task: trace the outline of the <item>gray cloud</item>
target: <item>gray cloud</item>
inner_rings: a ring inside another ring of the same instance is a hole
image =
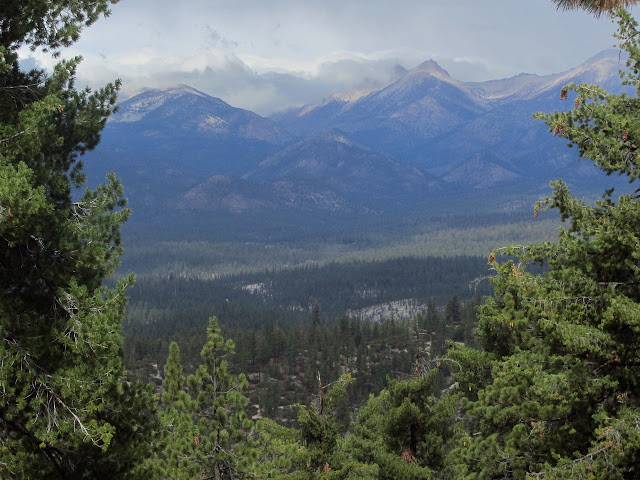
[[[220,32],[209,25],[205,25],[203,28],[204,34],[204,42],[206,46],[211,47],[219,47],[227,49],[235,48],[239,46],[238,42],[231,40],[222,35]]]
[[[167,70],[157,72],[150,76],[132,75],[123,77],[125,95],[131,95],[147,87],[160,88],[182,83],[188,84],[211,95],[219,97],[234,106],[249,109],[263,115],[268,115],[279,110],[315,103],[332,94],[364,86],[368,87],[379,86],[389,81],[394,75],[396,63],[388,61],[367,62],[341,59],[335,62],[326,62],[319,65],[317,74],[311,75],[269,71],[258,74],[243,63],[237,62],[187,71]]]
[[[480,81],[494,79],[501,75],[497,72],[497,68],[493,68],[484,61],[479,59],[465,58],[443,58],[438,61],[445,70],[455,79],[463,79],[469,81]]]

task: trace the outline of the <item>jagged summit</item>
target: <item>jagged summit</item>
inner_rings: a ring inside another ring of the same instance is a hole
[[[409,69],[409,73],[415,73],[419,72],[423,73],[427,73],[443,79],[451,79],[451,78],[448,72],[438,65],[438,63],[433,60],[428,60],[410,70]]]

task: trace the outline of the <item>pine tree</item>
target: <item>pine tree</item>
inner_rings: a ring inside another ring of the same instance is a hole
[[[411,380],[393,380],[377,397],[371,396],[366,405],[361,408],[356,422],[352,423],[353,433],[342,441],[338,450],[342,452],[343,459],[348,459],[352,462],[360,462],[368,467],[362,471],[375,472],[375,478],[388,480],[403,479],[429,479],[436,478],[437,472],[443,469],[447,442],[451,438],[455,403],[451,395],[437,401],[433,395],[433,383],[438,372],[434,369],[427,374]]]
[[[462,323],[462,307],[456,294],[454,296],[450,298],[446,305],[444,319],[445,319],[445,323],[449,336],[456,341],[464,341],[464,326]]]
[[[76,41],[82,28],[108,12],[109,1],[30,1],[4,0],[0,25],[0,273],[0,478],[127,478],[142,466],[139,456],[148,454],[149,439],[141,436],[148,424],[152,402],[147,388],[125,382],[120,329],[126,299],[124,293],[133,278],[127,277],[109,290],[101,282],[117,268],[121,251],[119,227],[130,214],[124,207],[123,188],[112,174],[104,184],[80,194],[76,190],[84,183],[80,156],[97,145],[107,118],[114,108],[119,83],[110,84],[95,92],[75,89],[75,74],[79,59],[61,61],[49,75],[40,70],[22,71],[18,63],[18,51],[23,45],[55,52]]]
[[[253,436],[254,423],[244,411],[248,400],[243,393],[249,385],[244,374],[235,375],[228,371],[227,357],[234,354],[235,348],[233,341],[224,339],[214,316],[210,321],[207,331],[208,340],[200,352],[203,362],[187,380],[188,387],[192,394],[191,410],[196,426],[196,435],[191,439],[195,448],[187,460],[198,468],[198,476],[191,478],[211,478],[215,480],[246,477],[255,467],[256,454]]]
[[[203,363],[185,380],[180,360],[179,347],[174,341],[171,345],[165,368],[159,416],[164,434],[162,445],[153,460],[157,467],[157,478],[186,479],[290,478],[280,476],[291,470],[294,462],[301,463],[302,454],[297,432],[279,426],[270,420],[254,422],[244,411],[248,401],[243,393],[248,384],[244,374],[235,375],[228,371],[227,358],[234,354],[235,344],[230,340],[225,341],[215,318],[211,318],[207,330],[208,340],[201,352]]]
[[[318,392],[318,397],[316,405],[312,407],[299,405],[298,420],[300,427],[297,440],[304,454],[304,464],[297,464],[297,474],[291,478],[314,478],[319,473],[327,473],[333,470],[332,475],[342,479],[335,471],[334,457],[338,440],[344,431],[344,427],[336,416],[339,405],[347,395],[347,386],[354,380],[350,375],[344,374],[334,384],[324,385],[320,376],[316,377]]]
[[[169,350],[169,354],[164,369],[164,375],[159,415],[164,435],[164,441],[157,461],[164,463],[162,475],[164,478],[179,479],[194,479],[199,472],[199,467],[189,460],[195,449],[198,432],[191,416],[193,405],[192,399],[185,389],[186,385],[180,358],[179,345],[175,342],[171,342]]]
[[[553,182],[553,196],[535,205],[535,216],[543,209],[557,209],[565,223],[557,241],[495,250],[489,260],[497,274],[493,281],[496,293],[480,310],[479,332],[488,356],[493,356],[492,375],[486,386],[467,400],[469,429],[451,458],[458,459],[456,478],[638,479],[640,461],[640,251],[638,190],[614,198],[612,189],[593,205],[573,197],[563,182]],[[536,115],[545,121],[553,133],[577,147],[581,158],[590,160],[607,173],[625,175],[633,183],[639,178],[640,112],[640,49],[638,24],[625,12],[620,12],[618,37],[629,56],[622,83],[635,87],[637,96],[612,95],[595,85],[569,85],[561,89],[560,99],[572,99],[570,111]],[[528,264],[545,264],[548,270],[543,274],[528,274]],[[495,258],[501,253],[517,258],[500,264]]]

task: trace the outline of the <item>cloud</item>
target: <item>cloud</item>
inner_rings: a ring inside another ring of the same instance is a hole
[[[511,73],[508,68],[505,68],[499,65],[490,65],[484,58],[458,57],[448,58],[438,59],[438,61],[445,70],[455,79],[463,79],[467,81],[482,81],[494,79],[505,76]]]
[[[397,55],[365,55],[349,52],[341,52],[312,61],[305,62],[250,56],[239,57],[224,49],[211,47],[184,58],[154,48],[145,48],[119,55],[86,54],[78,70],[78,84],[97,88],[119,77],[123,82],[121,98],[126,98],[148,88],[163,88],[183,83],[220,98],[234,106],[248,109],[266,116],[279,110],[315,103],[332,94],[346,91],[363,86],[381,86],[393,78],[401,58]],[[30,65],[51,70],[56,61],[46,54],[27,52],[24,61]],[[80,52],[71,49],[64,53],[66,58]]]
[[[203,28],[204,42],[206,46],[213,47],[220,47],[226,49],[232,49],[238,47],[239,43],[233,40],[228,39],[223,35],[216,29],[209,25],[205,25]]]
[[[379,51],[366,54],[350,51],[340,51],[311,60],[300,62],[285,58],[267,58],[254,55],[236,55],[225,48],[215,47],[204,48],[189,56],[179,56],[150,46],[118,55],[86,54],[78,70],[78,84],[97,88],[119,77],[123,83],[120,99],[125,99],[149,88],[164,88],[180,84],[187,84],[208,94],[220,98],[233,106],[247,109],[266,116],[282,110],[318,103],[331,95],[355,90],[379,88],[390,82],[405,68],[410,69],[428,59],[433,58],[456,79],[481,80],[496,78],[496,72],[510,73],[499,65],[490,65],[484,58],[464,57],[448,57],[413,49],[400,49]],[[51,69],[56,61],[44,54],[28,52],[28,56],[24,61],[31,65]],[[78,52],[71,48],[64,56],[72,56]],[[213,35],[220,44],[222,37]]]

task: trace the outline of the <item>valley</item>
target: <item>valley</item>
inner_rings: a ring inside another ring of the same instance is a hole
[[[533,205],[550,194],[549,181],[561,176],[586,203],[596,201],[602,176],[576,162],[576,153],[551,137],[544,125],[531,117],[532,112],[559,108],[559,86],[569,81],[592,81],[614,85],[620,65],[617,52],[607,50],[567,73],[543,77],[528,75],[482,83],[465,83],[454,80],[432,60],[410,70],[398,69],[398,77],[387,86],[354,94],[339,94],[312,105],[264,118],[184,85],[164,90],[150,90],[124,101],[105,129],[100,147],[86,158],[91,181],[113,168],[126,185],[133,216],[123,228],[124,253],[118,275],[136,272],[123,327],[126,365],[134,376],[161,384],[161,369],[171,342],[178,341],[186,371],[196,368],[208,318],[215,316],[225,336],[235,339],[239,351],[229,368],[249,375],[251,415],[297,424],[296,402],[309,404],[315,396],[315,375],[330,383],[349,372],[357,378],[341,408],[345,423],[366,397],[386,387],[386,377],[408,376],[416,368],[431,368],[451,341],[474,345],[475,311],[483,296],[493,293],[488,278],[496,274],[487,262],[488,253],[500,246],[555,240],[560,221],[553,213],[534,218]],[[451,371],[442,367],[435,381],[438,389],[451,384]],[[625,181],[613,182],[624,191]]]
[[[587,203],[596,200],[602,176],[576,162],[576,152],[550,136],[545,125],[531,117],[532,112],[561,107],[558,88],[566,82],[597,82],[615,88],[621,61],[617,52],[609,49],[568,72],[546,76],[524,74],[508,79],[477,83],[456,81],[432,59],[410,70],[397,67],[397,77],[388,85],[355,93],[342,92],[316,103],[265,118],[184,85],[162,90],[148,90],[122,102],[103,132],[101,145],[85,159],[90,184],[112,168],[125,184],[133,216],[123,228],[124,253],[118,275],[135,272],[139,279],[132,289],[125,327],[129,345],[138,345],[128,356],[130,367],[161,363],[171,339],[193,338],[197,346],[208,318],[215,314],[226,333],[241,334],[247,328],[262,331],[269,322],[301,328],[309,322],[315,300],[322,305],[322,323],[328,328],[344,315],[384,324],[390,318],[409,323],[432,300],[444,303],[455,296],[467,304],[477,294],[489,294],[486,280],[479,289],[469,286],[488,275],[487,254],[499,246],[554,240],[560,221],[550,213],[533,219],[533,205],[550,193],[549,181],[561,176]],[[433,270],[434,262],[465,264],[470,275],[432,277],[428,284],[413,269]],[[186,363],[195,364],[198,351],[186,348]],[[377,288],[394,279],[403,280],[391,290]],[[344,278],[360,279],[344,285]],[[404,265],[389,271],[388,265]],[[624,191],[624,181],[615,183]]]

